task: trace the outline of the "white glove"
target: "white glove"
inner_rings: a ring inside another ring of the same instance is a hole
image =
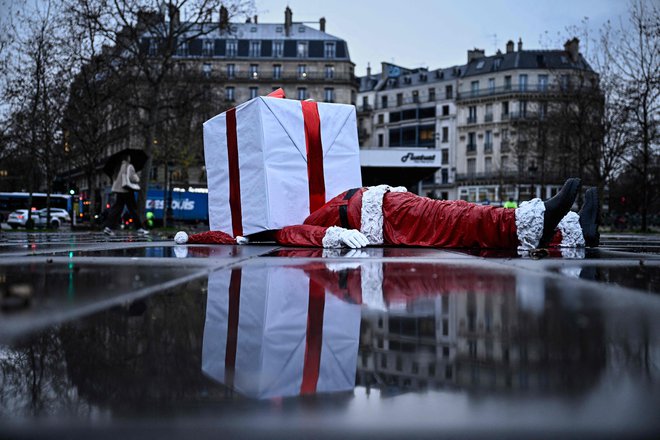
[[[367,246],[369,243],[367,237],[359,231],[352,229],[344,230],[340,232],[339,238],[342,243],[352,248],[361,248]]]

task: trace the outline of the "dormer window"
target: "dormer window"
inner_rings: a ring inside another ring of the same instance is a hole
[[[476,66],[476,69],[482,69],[484,66],[485,62],[484,60],[480,60],[480,62],[479,60]]]
[[[257,32],[257,28],[255,27],[251,27],[250,30],[251,33]]]
[[[326,42],[324,46],[325,50],[324,52],[325,54],[325,58],[335,58],[336,50],[335,52],[336,47],[334,42]]]
[[[283,31],[283,27],[281,26],[277,26],[276,28],[276,32],[278,33],[282,33]]]
[[[304,33],[305,32],[305,28],[304,26],[300,26],[298,29],[299,34],[300,33]]]
[[[308,57],[308,43],[305,41],[299,41],[297,45],[297,56],[301,58],[305,58]]]

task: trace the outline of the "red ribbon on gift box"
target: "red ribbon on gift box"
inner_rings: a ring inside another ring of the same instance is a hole
[[[308,189],[309,193],[310,215],[325,204],[325,190],[320,119],[317,102],[301,101],[304,125],[307,159]],[[236,109],[232,108],[226,112],[226,129],[229,178],[229,200],[232,223],[232,230],[234,237],[243,235],[238,147],[238,142],[236,124]],[[272,92],[268,97],[285,98],[284,92],[281,88]]]

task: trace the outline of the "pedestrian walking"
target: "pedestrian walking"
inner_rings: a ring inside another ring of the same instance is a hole
[[[113,230],[119,223],[125,206],[128,211],[130,216],[134,219],[133,223],[137,229],[138,233],[147,235],[148,231],[142,227],[142,222],[138,212],[135,197],[135,192],[141,190],[139,185],[140,179],[134,167],[131,163],[131,156],[128,154],[123,157],[120,166],[114,178],[111,191],[115,196],[115,200],[109,211],[106,219],[103,224],[104,227],[103,232],[107,235],[115,235]]]

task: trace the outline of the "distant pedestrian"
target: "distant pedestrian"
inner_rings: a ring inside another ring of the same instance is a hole
[[[114,178],[111,192],[115,194],[115,200],[109,211],[106,219],[103,224],[104,227],[103,232],[107,235],[114,235],[113,229],[119,224],[124,207],[126,207],[130,215],[134,220],[134,224],[139,234],[148,234],[148,231],[142,228],[142,222],[138,213],[135,198],[135,192],[140,190],[139,182],[140,180],[132,164],[130,155],[123,156],[123,158],[120,166]]]
[[[514,201],[514,199],[510,197],[503,205],[504,208],[509,208],[514,209],[518,208],[518,205],[516,201]]]

